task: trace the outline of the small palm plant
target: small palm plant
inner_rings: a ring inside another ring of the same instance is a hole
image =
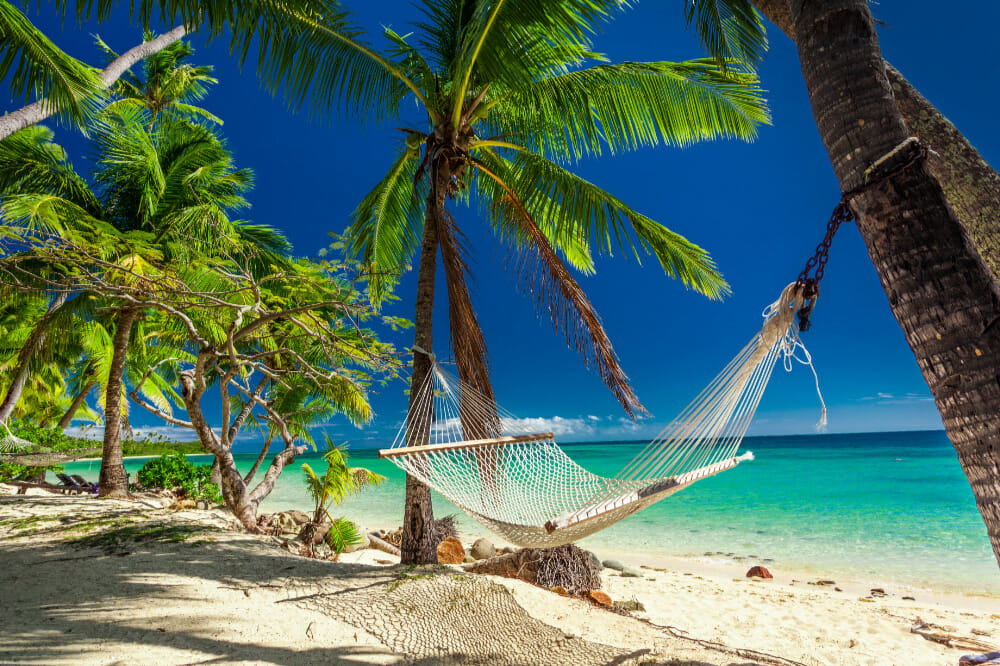
[[[364,542],[362,536],[356,525],[344,517],[334,519],[330,513],[330,507],[341,505],[346,499],[359,493],[367,487],[380,484],[387,478],[364,468],[349,466],[346,447],[336,445],[329,436],[325,435],[327,451],[322,457],[327,463],[327,470],[322,477],[318,476],[308,464],[303,464],[302,468],[306,478],[306,485],[315,504],[312,520],[303,527],[299,539],[311,548],[315,541],[315,536],[321,525],[329,521],[331,526],[326,536],[326,541],[333,550],[335,560],[346,547]]]

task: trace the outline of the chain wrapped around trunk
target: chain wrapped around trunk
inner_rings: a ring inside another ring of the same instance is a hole
[[[798,311],[799,329],[803,333],[811,327],[810,317],[819,293],[819,284],[824,275],[830,249],[834,236],[843,223],[855,221],[855,215],[850,206],[851,200],[869,188],[882,182],[904,169],[926,157],[927,149],[916,137],[910,137],[874,163],[865,171],[863,184],[844,193],[828,221],[825,237],[816,248],[815,253],[807,262],[795,283],[800,287],[803,299],[803,304]]]

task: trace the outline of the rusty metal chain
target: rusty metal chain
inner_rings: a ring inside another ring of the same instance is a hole
[[[847,192],[843,193],[827,224],[826,234],[823,240],[816,248],[815,254],[808,260],[796,283],[801,288],[804,301],[798,312],[799,330],[804,332],[810,329],[810,317],[819,293],[819,284],[824,275],[829,256],[829,251],[835,234],[843,223],[855,221],[855,215],[849,204],[853,198],[867,189],[882,182],[927,156],[927,148],[914,138],[910,138],[874,164],[865,174],[865,183]],[[912,147],[911,153],[893,164],[892,160],[899,152]]]
[[[825,274],[825,268],[829,258],[829,251],[836,233],[842,223],[854,221],[854,215],[844,197],[834,210],[827,224],[826,236],[816,248],[815,254],[807,262],[796,282],[801,288],[804,301],[798,312],[799,330],[803,332],[809,330],[811,324],[809,318],[819,293],[819,284]],[[815,269],[814,276],[809,275]]]

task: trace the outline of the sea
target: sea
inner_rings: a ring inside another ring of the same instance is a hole
[[[951,444],[942,431],[765,437],[745,438],[741,451],[753,451],[756,460],[700,482],[579,543],[597,553],[618,552],[754,564],[827,578],[845,576],[857,581],[890,582],[915,587],[1000,597],[1000,571],[971,491]],[[370,528],[392,529],[401,524],[405,485],[402,471],[378,457],[376,449],[350,449],[351,465],[366,467],[387,477],[387,482],[343,503],[336,511]],[[561,445],[571,458],[595,474],[613,476],[646,444],[642,442],[592,442]],[[287,467],[261,509],[266,512],[311,508],[301,467],[306,462],[319,474],[324,468],[320,454],[309,452]],[[455,514],[461,532],[487,536],[488,532],[438,494],[433,497],[436,516]],[[96,481],[100,461],[80,461],[66,465],[68,471]],[[256,453],[236,454],[237,465],[244,471],[252,466]],[[131,475],[146,461],[141,459],[128,459],[125,467]],[[210,457],[192,456],[192,461],[210,463]]]

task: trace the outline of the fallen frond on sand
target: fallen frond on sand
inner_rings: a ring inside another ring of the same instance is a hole
[[[929,641],[937,643],[953,648],[965,650],[974,650],[986,652],[1000,649],[996,644],[990,644],[973,637],[960,635],[948,630],[944,627],[926,622],[917,617],[909,632],[919,635]]]

